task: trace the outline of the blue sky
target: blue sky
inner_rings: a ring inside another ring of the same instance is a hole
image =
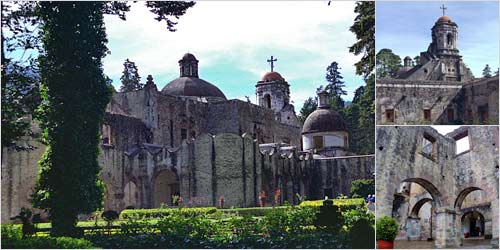
[[[401,57],[409,56],[413,57],[426,50],[431,40],[431,29],[435,22],[442,14],[440,7],[444,2],[447,9],[446,13],[458,26],[458,47],[465,63],[472,71],[475,77],[481,77],[482,71],[486,64],[489,64],[493,71],[497,70],[499,63],[499,7],[497,1],[481,2],[450,2],[446,1],[432,2],[378,2],[376,4],[376,44],[377,52],[383,48],[388,48]]]
[[[158,23],[141,2],[133,4],[126,21],[119,20],[116,16],[106,16],[105,20],[111,54],[105,57],[103,62],[105,73],[113,79],[113,85],[119,89],[124,60],[128,58],[135,62],[144,81],[147,75],[151,74],[160,90],[179,75],[178,60],[187,52],[193,53],[199,61],[199,73],[200,77],[218,86],[229,99],[237,98],[245,100],[245,96],[250,96],[251,101],[255,103],[255,84],[270,68],[266,60],[272,55],[278,59],[274,68],[291,84],[291,98],[298,112],[307,97],[315,96],[316,87],[325,83],[324,77],[326,67],[333,61],[337,61],[341,68],[349,95],[343,99],[351,100],[355,89],[364,84],[362,78],[356,75],[353,64],[361,58],[348,52],[348,47],[355,42],[355,35],[349,31],[355,17],[354,2],[333,2],[329,7],[326,1],[304,2],[217,2],[207,1],[198,3],[180,18],[176,33],[167,32],[165,23]]]

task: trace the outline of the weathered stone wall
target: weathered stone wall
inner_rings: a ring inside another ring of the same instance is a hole
[[[491,210],[491,218],[486,218],[489,229],[491,226],[494,247],[498,245],[498,127],[462,127],[444,136],[439,134],[430,127],[394,127],[378,127],[377,132],[377,199],[377,216],[394,216],[394,205],[395,195],[401,195],[400,184],[406,182],[415,182],[423,188],[413,189],[412,193],[406,195],[413,198],[406,201],[410,212],[419,199],[431,197],[435,212],[432,216],[435,227],[436,243],[437,247],[457,246],[463,236],[461,232],[461,218],[466,209],[476,206],[488,206]],[[455,141],[465,136],[469,138],[470,150],[457,154]],[[433,157],[422,151],[422,143],[425,138],[434,138],[434,143]],[[404,225],[408,224],[406,216],[415,216],[399,209],[400,222]],[[481,190],[482,194],[472,194],[464,205],[463,201],[470,193]],[[398,237],[403,238],[411,236],[402,231]]]
[[[377,81],[377,99],[376,103],[378,124],[494,124],[498,124],[498,95],[499,78],[496,76],[491,78],[483,78],[461,83],[446,81],[437,81],[398,79],[382,79]],[[394,122],[390,122],[386,116],[386,112],[389,108],[394,110]],[[430,120],[426,120],[424,116],[424,109],[430,109]]]
[[[41,137],[40,131],[34,123],[35,128],[33,129],[34,133],[34,137],[26,137],[21,139],[17,146],[9,147],[2,147],[1,168],[1,209],[2,213],[1,218],[1,223],[11,223],[10,218],[19,214],[22,207],[31,208],[30,197],[33,192],[38,174],[38,162],[41,156],[45,151],[45,146],[39,141]]]
[[[461,85],[440,81],[415,81],[391,79],[385,80],[386,79],[377,81],[376,103],[377,113],[377,124],[432,124],[438,122],[438,119],[461,89]],[[386,109],[394,109],[394,122],[391,122],[386,119]],[[424,109],[431,109],[431,120],[427,122],[424,118]]]

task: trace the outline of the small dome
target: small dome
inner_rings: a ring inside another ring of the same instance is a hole
[[[442,22],[446,23],[451,22],[451,21],[450,17],[446,16],[441,16],[437,21],[437,23],[441,23]]]
[[[302,133],[303,134],[322,132],[348,131],[346,124],[344,120],[341,115],[333,110],[329,109],[324,109],[320,108],[311,113],[306,119],[303,126]]]
[[[264,74],[261,80],[263,82],[268,82],[284,80],[282,76],[277,72],[266,72],[268,73]]]
[[[202,79],[195,77],[180,77],[175,79],[169,83],[160,91],[164,94],[179,96],[185,96],[208,97],[218,97],[226,100],[226,98],[222,91],[214,85]]]
[[[408,56],[407,56],[403,59],[406,60],[412,60],[412,58]]]
[[[181,60],[182,62],[182,60],[187,61],[198,61],[194,55],[190,53],[185,53]]]

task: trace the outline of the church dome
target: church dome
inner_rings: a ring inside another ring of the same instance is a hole
[[[326,108],[320,108],[311,113],[306,119],[303,126],[302,133],[303,134],[322,132],[326,132],[345,131],[347,132],[347,127],[345,122],[341,115],[333,110]]]
[[[186,53],[186,55],[185,53],[181,60],[190,61],[197,61],[196,57],[194,55],[190,53]]]
[[[264,74],[261,80],[262,82],[266,82],[279,81],[284,80],[282,76],[277,72],[266,72],[268,73]]]
[[[218,88],[214,85],[202,79],[195,77],[180,77],[175,79],[169,83],[160,91],[164,94],[179,96],[185,96],[208,97],[217,97],[222,98],[226,100],[224,93]]]
[[[179,63],[180,77],[170,82],[160,91],[164,94],[179,96],[211,97],[221,98],[219,99],[227,100],[225,96],[221,90],[214,85],[198,77],[198,61],[194,55],[189,53],[185,53]]]
[[[446,23],[451,22],[451,18],[447,16],[441,16],[437,21],[437,23]]]

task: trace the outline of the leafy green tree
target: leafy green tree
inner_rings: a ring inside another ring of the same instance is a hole
[[[301,123],[303,124],[308,116],[314,111],[317,109],[318,104],[316,98],[310,97],[309,98],[305,100],[304,104],[300,111],[298,118]]]
[[[350,28],[350,31],[354,33],[356,36],[357,41],[349,48],[349,52],[350,52],[356,55],[362,55],[361,60],[355,64],[356,68],[356,73],[367,78],[372,74],[375,64],[375,1],[357,1],[354,12],[358,14],[355,18],[354,23]]]
[[[420,62],[420,56],[418,55],[414,57],[413,60],[413,65],[411,66],[415,66],[419,64]]]
[[[37,22],[37,17],[34,13],[35,5],[32,1],[23,4],[1,1],[1,44],[2,48],[1,55],[1,108],[2,119],[1,128],[2,146],[10,146],[15,145],[17,140],[21,137],[31,133],[31,126],[29,116],[40,103],[38,70],[36,58],[32,56],[39,48],[37,38],[37,31],[33,24]],[[23,51],[22,56],[16,56],[16,51]]]
[[[488,78],[492,77],[491,69],[489,65],[487,64],[486,63],[484,70],[483,68],[482,76],[486,78]]]
[[[134,62],[131,61],[127,58],[124,63],[124,69],[121,78],[120,78],[122,85],[120,89],[121,92],[128,92],[142,89],[144,85],[140,82],[140,78],[137,67]]]
[[[358,197],[365,198],[369,195],[371,194],[375,194],[375,181],[372,179],[358,179],[360,180],[356,180],[351,183],[350,192],[351,197]]]
[[[381,78],[390,77],[392,78],[397,76],[397,74],[398,70],[402,67],[401,62],[401,57],[393,53],[391,49],[384,48],[379,51],[376,56],[376,70],[377,78]]]
[[[39,59],[40,66],[42,102],[36,114],[41,126],[44,130],[43,138],[48,147],[39,162],[41,171],[33,196],[33,206],[48,210],[52,221],[52,235],[74,236],[79,234],[76,227],[77,215],[94,211],[102,206],[103,186],[98,177],[100,169],[97,159],[99,152],[99,135],[104,117],[105,109],[112,95],[112,87],[109,79],[103,74],[102,59],[108,52],[106,35],[103,18],[104,14],[118,15],[121,19],[125,19],[125,12],[130,10],[126,2],[39,2],[37,14],[40,19],[43,49]],[[173,32],[176,23],[170,20],[170,16],[178,17],[184,14],[187,9],[193,6],[194,2],[147,2],[146,4],[156,16],[157,21],[167,21],[167,29]]]

